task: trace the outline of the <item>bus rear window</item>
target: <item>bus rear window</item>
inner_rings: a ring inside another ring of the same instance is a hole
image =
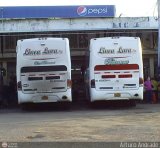
[[[67,71],[67,67],[64,65],[57,65],[55,66],[38,66],[24,67],[21,68],[21,73],[34,72],[43,72],[58,71]]]

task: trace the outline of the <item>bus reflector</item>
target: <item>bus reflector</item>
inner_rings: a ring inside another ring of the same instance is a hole
[[[95,88],[95,79],[92,79],[91,82],[91,88]]]
[[[72,87],[72,81],[69,79],[67,79],[67,87],[70,88]]]
[[[113,75],[102,75],[102,78],[115,78],[117,76]]]
[[[132,74],[122,74],[117,77],[121,78],[131,78],[132,76]]]
[[[18,90],[22,90],[22,85],[20,80],[17,84],[17,88]]]

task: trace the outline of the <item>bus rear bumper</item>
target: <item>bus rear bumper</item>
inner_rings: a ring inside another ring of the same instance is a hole
[[[50,93],[40,94],[23,94],[22,92],[18,92],[18,102],[19,104],[28,103],[41,103],[56,102],[72,102],[72,100],[71,91],[69,92],[63,92],[51,94]]]
[[[91,99],[90,97],[91,102],[98,101],[117,100],[143,100],[143,88],[141,88],[138,90],[122,91],[98,91],[94,89],[93,88],[90,94],[90,95]]]

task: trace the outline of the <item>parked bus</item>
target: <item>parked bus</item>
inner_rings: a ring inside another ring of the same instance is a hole
[[[86,90],[87,98],[89,98],[91,102],[103,100],[128,100],[128,102],[135,105],[135,100],[143,100],[143,74],[142,51],[140,38],[136,37],[104,37],[102,38],[95,38],[90,40],[90,46],[88,54],[88,67],[85,74]]]
[[[17,65],[16,69],[17,77],[18,101],[19,104],[24,105],[27,103],[35,103],[58,102],[72,102],[71,91],[71,60],[70,55],[69,40],[66,38],[33,38],[31,39],[17,40]]]

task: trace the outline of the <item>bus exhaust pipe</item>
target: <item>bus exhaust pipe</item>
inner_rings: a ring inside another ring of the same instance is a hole
[[[62,96],[62,99],[65,100],[67,99],[67,96]]]
[[[140,95],[136,94],[134,96],[138,97]]]

